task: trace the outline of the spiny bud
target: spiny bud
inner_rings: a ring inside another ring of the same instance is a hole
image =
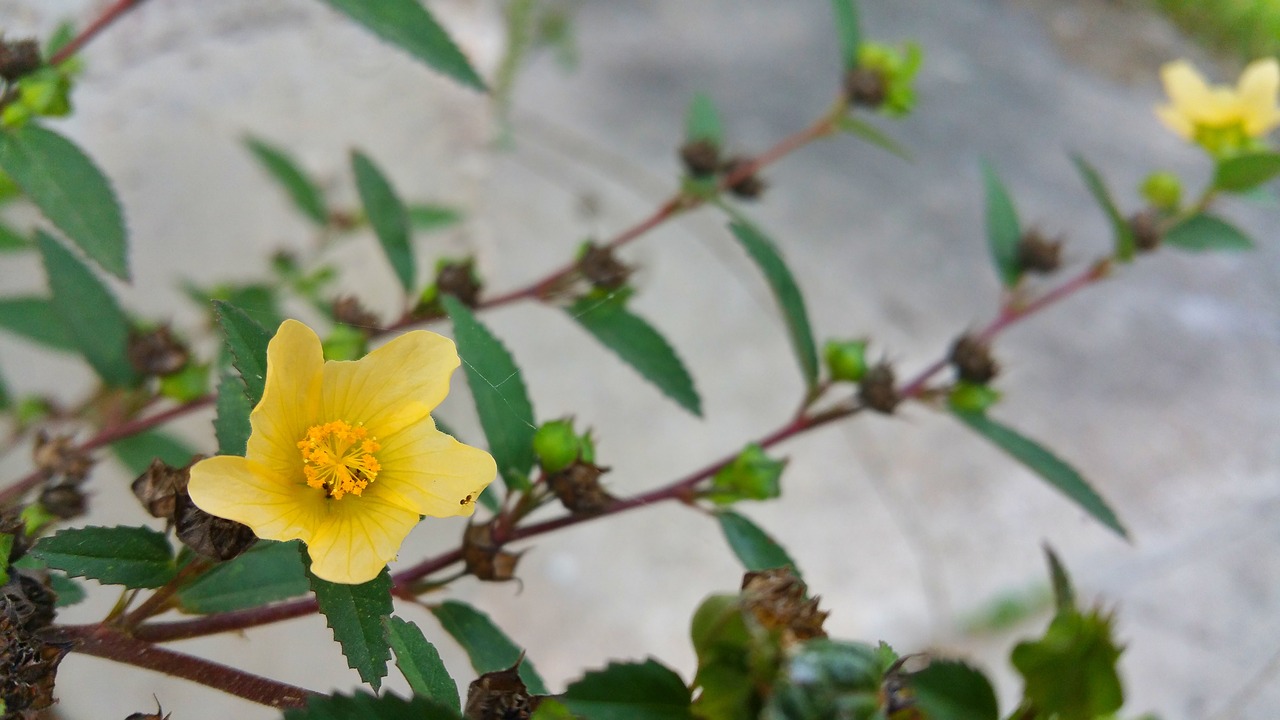
[[[846,72],[844,79],[844,91],[846,96],[851,104],[877,110],[885,101],[888,93],[888,82],[884,72],[877,68],[857,66],[850,69]]]
[[[530,694],[527,687],[519,675],[519,667],[524,659],[523,652],[514,666],[505,670],[485,673],[470,684],[463,716],[468,720],[528,720],[541,703],[542,697]]]
[[[176,496],[174,512],[175,534],[185,545],[198,554],[210,559],[221,561],[233,559],[250,548],[257,539],[252,529],[238,522],[209,514],[195,505],[185,491]]]
[[[807,598],[807,587],[788,566],[756,572],[749,572],[744,575],[741,594],[744,609],[748,610],[764,628],[782,630],[784,645],[828,636],[822,626],[829,613],[819,609],[819,598]]]
[[[960,380],[978,384],[988,383],[998,374],[999,366],[993,357],[988,343],[970,335],[962,335],[953,343],[949,356],[949,361],[955,369]]]
[[[1046,238],[1036,229],[1031,229],[1022,235],[1016,249],[1017,266],[1024,271],[1039,274],[1048,274],[1057,270],[1061,263],[1060,259],[1062,242],[1060,239],[1051,240]]]
[[[1141,193],[1154,207],[1167,212],[1172,212],[1177,210],[1181,203],[1182,188],[1180,179],[1176,174],[1166,171],[1152,173],[1145,179],[1140,188]]]
[[[896,378],[892,366],[886,362],[881,362],[868,370],[859,383],[858,390],[858,398],[864,406],[885,414],[892,414],[901,399],[896,388]]]
[[[38,43],[32,39],[25,39],[10,42],[0,41],[0,77],[7,81],[12,82],[39,69],[42,63]]]
[[[824,347],[824,357],[831,380],[836,381],[859,382],[867,370],[866,351],[868,340],[829,340]]]
[[[127,354],[130,363],[138,373],[147,376],[164,376],[179,372],[187,363],[190,357],[188,349],[174,337],[167,325],[161,325],[153,330],[147,331],[131,331],[128,339]]]
[[[738,157],[726,160],[720,169],[725,178],[736,178],[729,187],[730,192],[743,199],[756,199],[761,195],[766,187],[766,183],[754,173],[748,174],[741,177],[736,177],[742,172],[743,168],[750,166],[753,161],[747,158]]]
[[[74,446],[69,435],[51,437],[41,430],[37,435],[33,455],[35,466],[47,478],[61,476],[68,482],[78,483],[86,478],[94,462],[88,455]]]
[[[157,458],[152,460],[150,467],[133,481],[131,489],[148,513],[154,517],[172,521],[174,517],[177,496],[186,492],[190,465],[184,468],[174,468]]]
[[[1141,252],[1149,252],[1157,249],[1162,240],[1162,232],[1160,226],[1160,219],[1157,213],[1151,210],[1145,210],[1136,214],[1129,219],[1129,227],[1133,235],[1136,249]]]
[[[493,539],[493,521],[477,525],[469,525],[464,532],[462,555],[468,573],[483,581],[501,582],[515,579],[515,568],[522,554],[504,551]]]
[[[632,268],[617,260],[610,248],[597,246],[593,243],[587,242],[581,252],[578,261],[578,271],[596,288],[607,290],[615,290],[625,285],[632,272]]]
[[[607,509],[615,500],[601,485],[600,477],[610,470],[587,461],[578,461],[563,470],[548,477],[547,483],[566,509],[575,515],[595,515]]]
[[[43,489],[39,497],[39,503],[50,514],[62,520],[68,520],[81,516],[86,512],[87,506],[86,496],[75,484],[63,484],[51,485]]]
[[[367,310],[356,296],[349,295],[336,297],[331,306],[334,319],[337,323],[355,327],[367,333],[379,329],[380,325],[377,315]]]
[[[435,285],[439,295],[452,295],[465,305],[469,307],[475,307],[478,303],[479,296],[482,286],[475,274],[473,261],[469,259],[460,262],[445,262],[438,267]]]
[[[679,150],[680,157],[686,169],[691,176],[701,178],[714,174],[719,165],[719,148],[717,144],[706,139],[702,139],[685,144]]]
[[[574,428],[572,418],[544,422],[536,431],[532,441],[533,450],[542,469],[550,474],[559,472],[578,460],[582,451],[582,442]]]

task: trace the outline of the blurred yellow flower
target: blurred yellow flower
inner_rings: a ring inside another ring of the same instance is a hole
[[[406,333],[357,361],[323,361],[320,339],[305,324],[287,319],[269,343],[265,391],[250,416],[251,432],[245,457],[219,456],[198,462],[190,472],[189,494],[196,505],[209,513],[249,525],[260,538],[284,541],[300,538],[307,546],[315,576],[333,582],[353,584],[371,581],[396,554],[402,542],[423,514],[438,517],[472,514],[477,497],[496,476],[495,462],[487,452],[462,444],[437,430],[429,413],[447,396],[450,375],[460,364],[453,342],[426,330]]]
[[[1218,154],[1248,149],[1280,123],[1280,110],[1277,106],[1277,97],[1280,92],[1280,64],[1273,57],[1254,61],[1245,68],[1235,88],[1209,85],[1201,74],[1188,62],[1181,60],[1163,65],[1161,75],[1170,103],[1156,108],[1156,113],[1160,120],[1178,135],[1195,142]]]

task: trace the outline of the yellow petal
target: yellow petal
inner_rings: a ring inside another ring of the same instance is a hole
[[[310,328],[296,320],[286,320],[268,345],[267,372],[263,397],[250,416],[252,431],[245,456],[268,467],[271,473],[284,479],[302,481],[302,462],[296,443],[305,436],[309,427],[326,419],[319,416],[323,358],[320,340]]]
[[[1172,106],[1166,105],[1155,108],[1156,117],[1165,124],[1172,132],[1190,141],[1194,135],[1194,125],[1188,117]]]
[[[402,542],[419,519],[418,513],[382,501],[374,497],[360,496],[329,503],[330,514],[317,528],[307,546],[312,563],[311,570],[319,578],[335,583],[358,584],[374,579],[385,565],[395,557]]]
[[[1203,105],[1210,94],[1210,89],[1204,78],[1191,64],[1184,59],[1164,64],[1161,69],[1161,76],[1166,92],[1175,110],[1187,114],[1192,114]]]
[[[445,517],[472,514],[479,494],[495,479],[497,473],[495,461],[487,452],[461,443],[449,436],[436,430],[432,421],[428,419],[383,440],[378,456],[382,468],[375,481],[365,490],[365,495],[379,498],[422,515]]]
[[[1280,64],[1273,58],[1253,61],[1243,72],[1238,84],[1238,94],[1242,112],[1245,132],[1251,136],[1257,137],[1266,134],[1280,122],[1280,113],[1277,109],[1277,97],[1280,92]]]
[[[322,412],[328,418],[363,423],[379,441],[426,417],[448,394],[450,375],[460,364],[454,343],[447,338],[427,331],[419,330],[406,333],[357,361],[329,362],[324,364],[322,388]]]
[[[327,511],[323,492],[292,482],[273,474],[267,466],[237,456],[218,456],[200,461],[191,468],[188,492],[195,505],[208,513],[248,525],[259,538],[284,541],[295,539],[308,540],[325,519]]]

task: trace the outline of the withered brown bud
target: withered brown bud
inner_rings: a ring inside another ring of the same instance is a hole
[[[679,151],[680,157],[686,169],[690,175],[701,178],[713,175],[719,166],[719,147],[713,142],[704,139],[691,142],[682,146]]]
[[[980,384],[988,383],[999,373],[999,365],[992,356],[989,344],[970,335],[963,335],[954,342],[948,359],[955,369],[960,380]]]
[[[63,520],[69,520],[83,515],[87,508],[87,498],[77,485],[63,483],[45,487],[39,497],[39,504],[52,515]]]
[[[185,491],[176,496],[174,519],[176,535],[184,544],[199,555],[218,561],[230,560],[248,550],[256,540],[253,530],[247,526],[237,522],[212,515],[198,508]]]
[[[462,552],[467,572],[481,580],[499,582],[515,579],[515,568],[522,553],[513,553],[505,551],[493,541],[492,532],[493,527],[492,522],[478,525],[469,525],[464,532]]]
[[[128,341],[127,354],[130,363],[137,372],[146,376],[166,376],[179,371],[186,365],[190,357],[188,349],[173,336],[167,324],[147,332],[131,331]]]
[[[823,624],[829,613],[818,609],[819,598],[807,598],[807,587],[788,566],[762,571],[745,573],[741,592],[744,608],[751,612],[760,624],[769,629],[782,629],[785,643],[827,637]]]
[[[32,39],[24,39],[10,42],[0,41],[0,77],[7,81],[12,82],[36,70],[41,66],[42,62],[38,43]]]
[[[139,712],[133,713],[126,717],[125,720],[170,720],[171,713],[165,714],[157,698],[156,703],[156,712],[152,713],[147,713]]]
[[[562,470],[549,476],[547,480],[548,485],[568,511],[576,515],[595,515],[606,509],[616,500],[603,489],[599,478],[610,469],[579,460]]]
[[[1153,210],[1145,210],[1136,214],[1129,219],[1129,227],[1133,235],[1136,249],[1141,252],[1149,252],[1157,249],[1162,240],[1162,234],[1159,215]]]
[[[589,244],[578,262],[578,270],[594,287],[607,290],[615,290],[625,285],[632,272],[632,268],[617,260],[610,248]]]
[[[26,533],[26,524],[22,517],[22,507],[12,507],[0,513],[0,533],[7,534],[13,536],[13,542],[7,558],[0,557],[0,562],[13,563],[23,557],[30,546],[32,540]]]
[[[33,460],[36,467],[46,478],[61,476],[68,482],[74,483],[83,482],[95,462],[87,454],[75,447],[69,434],[52,437],[41,430],[37,435],[33,453]]]
[[[858,384],[858,398],[864,406],[885,414],[892,414],[901,399],[897,391],[895,374],[891,365],[886,362],[882,362],[869,368]]]
[[[441,266],[436,277],[436,286],[440,295],[452,295],[465,305],[469,307],[475,307],[478,302],[482,284],[475,278],[473,262],[469,259],[462,262],[454,263],[447,263]]]
[[[756,199],[761,195],[766,187],[766,183],[754,173],[736,180],[728,189],[735,195],[744,199]],[[722,165],[721,172],[726,177],[733,177],[752,161],[746,158],[731,158]]]
[[[33,633],[51,624],[55,616],[56,596],[49,585],[47,571],[10,568],[10,579],[0,588],[0,608],[12,612],[12,617],[27,631]]]
[[[523,652],[514,666],[508,669],[483,674],[469,685],[464,715],[467,720],[528,720],[541,702],[542,696],[531,695],[519,674],[518,669],[524,658]]]
[[[45,643],[37,632],[28,629],[18,617],[14,608],[5,603],[0,609],[0,701],[4,702],[6,713],[5,718],[34,718],[34,712],[50,707],[54,702],[53,690],[58,665],[71,648],[69,643]]]
[[[133,492],[146,510],[154,517],[173,521],[177,495],[185,494],[189,475],[190,464],[183,468],[175,468],[156,458],[148,469],[134,480],[131,486]]]
[[[357,297],[349,295],[344,295],[335,299],[332,304],[332,312],[336,322],[368,331],[376,330],[380,328],[379,318],[364,307]]]
[[[1061,253],[1062,241],[1058,239],[1051,240],[1045,237],[1037,230],[1031,229],[1022,235],[1016,249],[1017,266],[1024,271],[1039,274],[1049,274],[1059,269],[1061,262]]]
[[[873,109],[878,108],[886,101],[888,89],[888,84],[882,71],[873,68],[859,67],[853,67],[844,75],[844,91],[846,96],[851,104]]]

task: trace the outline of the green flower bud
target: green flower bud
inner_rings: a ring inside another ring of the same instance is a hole
[[[846,77],[846,92],[854,103],[876,109],[888,115],[897,117],[906,115],[914,108],[915,102],[914,78],[922,62],[922,50],[917,43],[908,43],[901,49],[874,42],[865,42],[859,47],[857,64]]]
[[[1001,395],[998,391],[984,384],[962,381],[953,387],[948,397],[949,405],[955,410],[963,412],[984,412],[1000,400]]]
[[[582,453],[584,442],[575,432],[571,418],[546,422],[540,426],[533,437],[533,449],[544,471],[553,474],[561,471],[578,461]]]
[[[787,461],[770,459],[759,445],[753,443],[748,445],[732,462],[720,469],[712,479],[712,488],[706,496],[715,503],[728,504],[746,499],[755,500],[765,500],[780,496],[780,477]]]
[[[863,376],[867,370],[866,354],[867,340],[829,340],[824,347],[824,356],[830,378],[834,381],[841,381],[858,382]]]
[[[367,353],[367,337],[363,330],[349,325],[336,325],[328,336],[322,343],[323,354],[325,359],[342,361],[359,359]]]
[[[1140,188],[1141,195],[1155,207],[1163,211],[1172,212],[1176,211],[1180,205],[1182,189],[1180,178],[1172,172],[1162,171],[1152,173],[1145,179]]]

